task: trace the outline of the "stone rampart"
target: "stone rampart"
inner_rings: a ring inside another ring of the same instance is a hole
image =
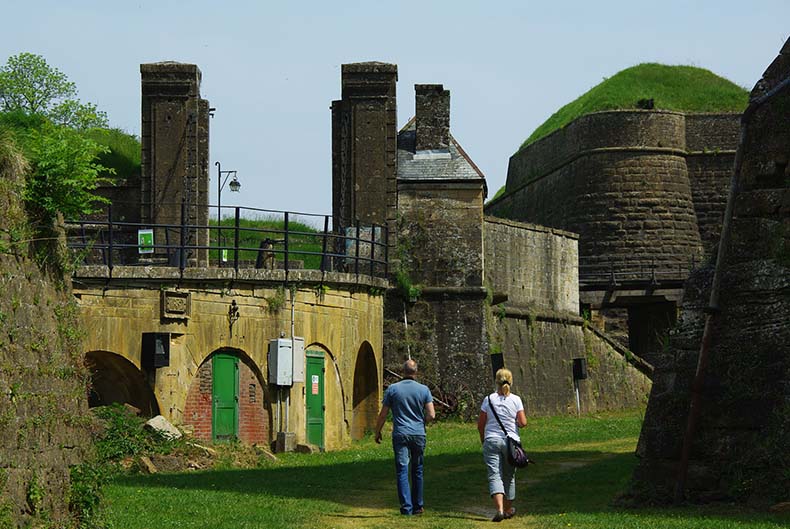
[[[630,260],[632,264],[677,266],[677,262],[700,258],[704,248],[708,253],[717,235],[737,138],[738,114],[691,114],[663,111],[609,111],[589,114],[518,152],[510,160],[506,193],[486,207],[487,214],[569,230],[580,234],[580,258],[583,266],[603,266],[612,261]]]
[[[546,312],[577,315],[579,310],[578,272],[578,235],[541,226],[519,223],[486,216],[484,224],[485,275],[487,286],[496,293],[501,292],[507,294],[507,305],[530,307]]]
[[[695,272],[686,284],[681,320],[667,347],[657,360],[653,387],[638,446],[639,461],[630,493],[639,500],[668,502],[682,495],[693,501],[737,500],[762,505],[786,501],[790,492],[790,360],[790,173],[787,169],[790,143],[790,91],[785,83],[790,75],[790,40],[751,93],[750,109],[746,111],[741,169],[738,173],[729,228],[717,243],[722,247],[716,264]],[[688,448],[688,471],[684,480],[678,473],[684,442]],[[693,394],[698,398],[695,409],[700,411],[694,427],[687,428]],[[771,89],[777,90],[770,100],[758,102]],[[707,353],[707,362],[698,361],[703,350]],[[710,292],[718,284],[719,290],[715,296]]]

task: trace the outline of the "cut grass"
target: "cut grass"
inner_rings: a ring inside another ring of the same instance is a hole
[[[638,101],[652,99],[655,109],[694,113],[743,112],[748,104],[748,91],[708,70],[690,66],[672,66],[654,63],[644,63],[626,69],[606,79],[573,101],[563,106],[533,131],[531,135],[520,145],[520,150],[564,127],[583,115],[600,111],[639,108]],[[506,192],[503,185],[489,201],[493,201]]]
[[[581,116],[593,112],[618,109],[637,109],[639,100],[652,99],[656,109],[690,112],[744,112],[748,102],[748,91],[726,79],[704,69],[690,66],[672,66],[653,63],[645,63],[628,68],[603,81],[575,100],[562,107],[532,133],[522,145],[521,149],[565,126]]]
[[[281,454],[276,462],[264,461],[260,468],[146,476],[129,476],[117,479],[107,490],[107,514],[114,527],[135,528],[285,528],[318,527],[357,528],[463,528],[488,527],[494,510],[487,492],[486,478],[475,425],[449,422],[429,427],[425,485],[426,513],[418,517],[399,516],[390,442],[376,445],[370,436],[342,451],[309,455],[291,453]],[[573,527],[607,528],[714,528],[750,529],[787,527],[787,518],[726,506],[636,510],[613,508],[610,503],[626,487],[636,461],[633,453],[641,423],[641,412],[624,412],[578,418],[564,417],[534,419],[523,433],[524,444],[538,464],[518,473],[517,518],[505,523],[512,527],[564,528]]]
[[[284,220],[272,216],[258,219],[240,218],[239,223],[239,245],[242,249],[239,253],[239,260],[254,262],[258,255],[261,241],[268,239],[276,241],[272,246],[275,258],[281,262],[284,258]],[[305,269],[320,269],[323,244],[323,232],[301,222],[289,221],[289,259],[302,261]],[[223,243],[223,247],[228,248],[229,259],[233,260],[233,254],[231,250],[234,244],[235,231],[235,219],[231,217],[223,217],[221,221]],[[210,237],[210,246],[216,246],[217,229],[212,227]],[[217,259],[218,250],[210,250],[210,259]],[[216,219],[211,219],[208,223],[213,227],[217,226]],[[334,239],[330,239],[327,244],[332,244]],[[329,247],[330,253],[333,248]]]

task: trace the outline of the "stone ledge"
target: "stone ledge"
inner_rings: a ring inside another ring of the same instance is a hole
[[[346,285],[357,285],[378,288],[388,288],[390,283],[387,279],[360,274],[336,272],[322,272],[318,270],[289,270],[287,274],[285,270],[241,269],[237,273],[231,268],[185,268],[182,275],[177,267],[164,267],[116,266],[110,271],[109,267],[98,265],[79,266],[72,277],[82,280],[102,280],[108,282],[124,280],[157,281],[197,281],[220,282],[285,283],[286,281],[294,283],[316,283]]]

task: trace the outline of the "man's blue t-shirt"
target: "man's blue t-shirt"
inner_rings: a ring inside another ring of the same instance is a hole
[[[393,435],[425,435],[425,404],[433,402],[431,393],[428,387],[411,379],[405,379],[388,387],[384,394],[383,405],[389,407],[392,412],[393,420]]]

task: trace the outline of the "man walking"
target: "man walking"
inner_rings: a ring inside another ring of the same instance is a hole
[[[377,418],[375,442],[380,444],[382,437],[381,431],[390,410],[392,411],[393,421],[392,442],[395,459],[397,485],[401,514],[409,515],[423,513],[423,463],[426,440],[425,423],[435,418],[435,413],[432,396],[428,387],[415,381],[414,378],[417,373],[417,363],[409,358],[403,366],[404,379],[388,387],[383,398],[382,408]],[[411,475],[411,488],[408,482]]]

